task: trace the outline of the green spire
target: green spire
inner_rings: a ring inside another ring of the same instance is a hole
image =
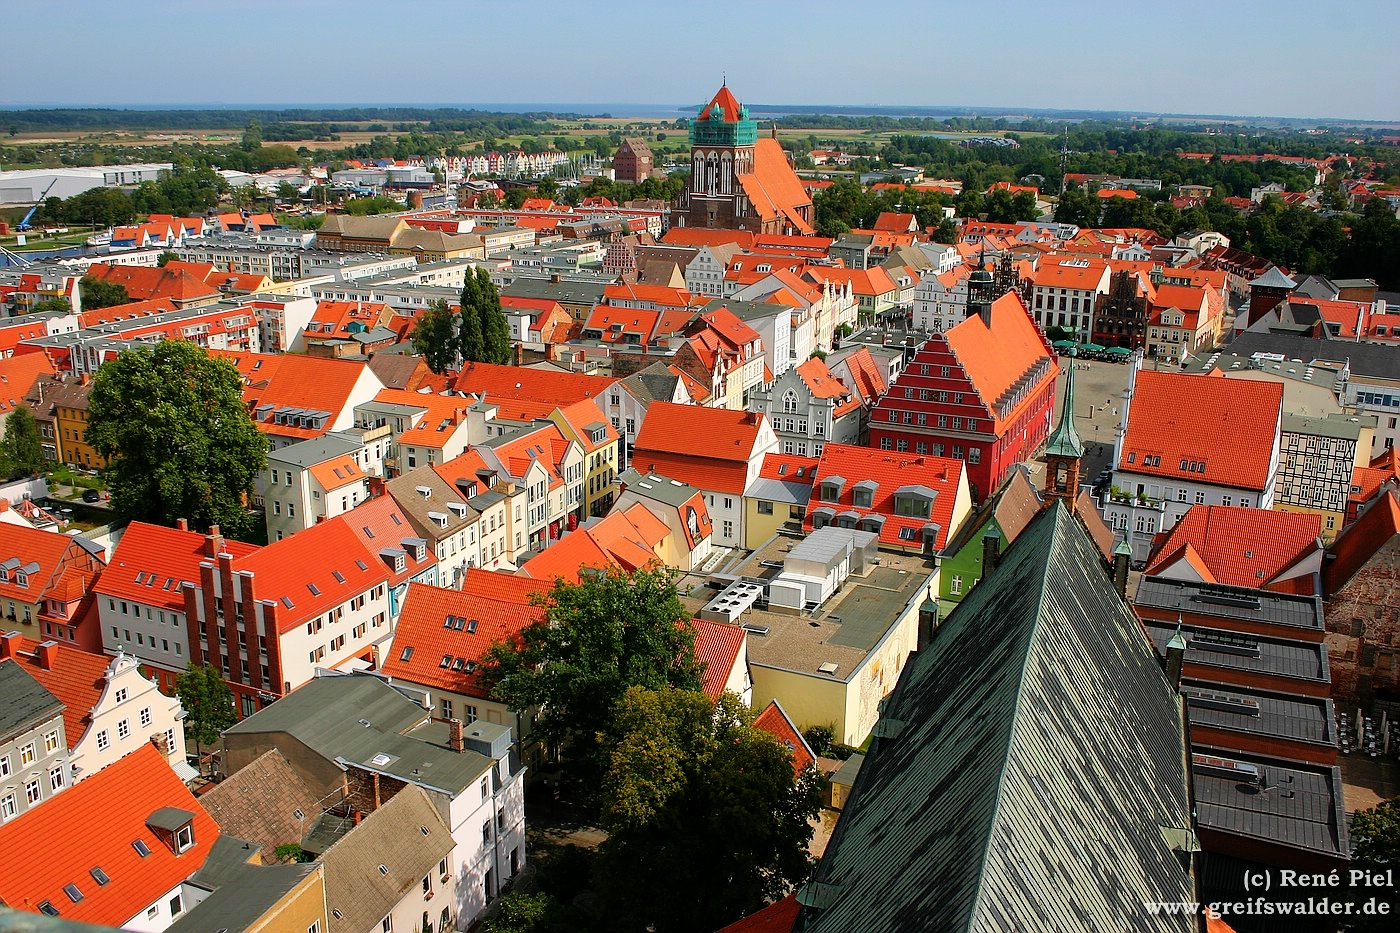
[[[1071,365],[1068,378],[1064,404],[1058,425],[1047,440],[1045,451],[1045,455],[1076,459],[1083,458],[1084,448],[1073,425],[1073,388],[1076,356],[1076,348],[1071,348],[1069,356]]]
[[[1185,650],[1187,645],[1182,633],[1182,618],[1179,613],[1175,632],[1167,644],[1167,649],[1172,649]]]

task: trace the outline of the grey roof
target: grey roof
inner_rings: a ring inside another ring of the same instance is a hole
[[[318,869],[316,864],[280,864],[259,867],[220,887],[167,928],[172,933],[207,933],[212,929],[226,930],[230,933],[239,933],[256,923],[284,897]]]
[[[382,773],[454,795],[471,785],[491,767],[492,760],[474,751],[455,752],[406,734],[429,718],[429,712],[374,675],[321,676],[231,727],[225,734],[248,735],[287,733],[326,759]]]
[[[1286,275],[1276,266],[1272,266],[1264,274],[1252,280],[1248,283],[1251,287],[1256,286],[1292,289],[1296,287],[1297,283]]]
[[[1343,807],[1343,793],[1339,768],[1309,765],[1223,750],[1193,746],[1192,783],[1200,828],[1347,858],[1350,853]],[[1262,786],[1206,769],[1196,757],[1199,753],[1251,765],[1262,773]]]
[[[1181,628],[1188,641],[1184,661],[1188,665],[1200,665],[1229,672],[1235,671],[1330,685],[1331,676],[1325,645],[1263,636],[1241,636],[1243,643],[1227,637],[1222,639],[1219,630],[1186,624]],[[1142,624],[1157,652],[1165,656],[1166,643],[1176,631],[1176,624],[1145,619]]]
[[[1320,597],[1168,579],[1156,576],[1143,576],[1132,602],[1140,608],[1186,612],[1224,619],[1293,627],[1300,637],[1309,637],[1324,630]]]
[[[670,401],[675,397],[676,384],[680,378],[676,373],[672,372],[666,364],[661,362],[655,362],[628,376],[620,381],[631,395],[639,401],[646,402],[655,400]]]
[[[1339,291],[1336,283],[1321,275],[1304,275],[1298,282],[1293,291],[1294,295],[1319,299],[1332,300],[1337,298]]]
[[[1187,680],[1182,682],[1181,693],[1186,699],[1191,725],[1232,731],[1261,736],[1277,736],[1296,741],[1336,746],[1338,740],[1331,699],[1270,692],[1238,686]]]
[[[295,443],[268,453],[268,459],[291,464],[304,468],[327,461],[332,458],[356,452],[360,449],[361,444],[339,432],[333,431],[320,436]]]
[[[1345,386],[1340,365],[1306,365],[1286,359],[1281,360],[1236,352],[1230,352],[1191,357],[1181,366],[1183,371],[1189,373],[1204,373],[1216,370],[1227,373],[1255,370],[1270,373],[1282,378],[1321,386],[1334,392]]]
[[[1334,414],[1322,417],[1283,413],[1280,433],[1310,436],[1322,436],[1357,441],[1364,426],[1376,429],[1378,419],[1373,415],[1361,416],[1346,414]]]
[[[617,476],[617,481],[629,491],[633,491],[639,496],[659,501],[678,508],[686,503],[698,493],[698,489],[686,483],[661,475],[653,473],[643,474],[633,468],[629,468]]]
[[[406,787],[376,810],[322,855],[326,876],[326,908],[330,913],[328,933],[363,933],[374,928],[422,878],[436,871],[437,863],[451,853],[454,845],[450,830],[426,795],[416,787]]]
[[[19,733],[60,715],[64,708],[62,702],[42,685],[16,661],[0,662],[0,743]]]
[[[1391,379],[1400,379],[1400,353],[1395,346],[1318,338],[1311,338],[1295,335],[1246,331],[1238,336],[1231,344],[1232,351],[1244,357],[1257,353],[1275,353],[1315,365],[1339,364],[1349,362],[1353,376],[1376,376]]]
[[[926,649],[911,657],[885,707],[872,744],[812,883],[799,892],[808,933],[859,931],[1119,929],[1128,916],[1139,930],[1195,930],[1193,918],[1145,915],[1142,901],[1191,900],[1195,885],[1167,837],[1183,838],[1190,827],[1182,729],[1175,698],[1133,617],[1101,569],[1095,547],[1069,512],[1058,505],[1042,513],[1005,555],[1001,564],[954,611]]]
[[[612,281],[582,282],[565,280],[558,282],[553,282],[549,279],[527,278],[523,277],[500,289],[500,295],[505,296],[523,298],[552,300],[564,304],[572,304],[592,306],[603,302],[605,288]]]
[[[166,806],[158,809],[147,817],[146,825],[172,833],[184,826],[191,823],[194,818],[194,812],[178,808]]]
[[[745,495],[749,498],[793,505],[807,506],[810,498],[811,486],[806,484],[766,478],[759,478],[752,483]]]

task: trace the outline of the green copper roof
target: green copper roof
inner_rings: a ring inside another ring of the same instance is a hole
[[[1190,827],[1183,731],[1177,698],[1131,611],[1102,570],[1101,557],[1079,521],[1059,503],[1041,512],[1004,554],[999,565],[954,609],[929,646],[911,657],[882,710],[883,736],[874,739],[814,879],[800,893],[803,933],[958,933],[995,930],[1195,931],[1194,918],[1145,913],[1143,902],[1193,900],[1194,882],[1169,841]]]
[[[1073,348],[1070,353],[1070,365],[1064,403],[1058,424],[1046,442],[1045,455],[1076,459],[1083,458],[1084,449],[1073,423],[1073,402],[1074,378],[1076,354]]]

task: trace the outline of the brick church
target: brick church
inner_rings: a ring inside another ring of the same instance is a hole
[[[813,203],[775,136],[759,138],[757,123],[724,85],[691,123],[689,132],[692,149],[690,183],[677,204],[673,217],[676,226],[744,230],[756,233],[808,235],[813,233]]]

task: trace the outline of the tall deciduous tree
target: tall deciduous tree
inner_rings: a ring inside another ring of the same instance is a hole
[[[83,276],[78,283],[83,310],[94,310],[129,303],[131,299],[125,287],[118,283],[109,282],[89,276]]]
[[[44,466],[42,443],[36,419],[31,410],[25,405],[21,404],[12,411],[6,421],[3,438],[3,456],[12,475],[29,476],[38,473]]]
[[[614,568],[590,574],[575,585],[558,580],[541,604],[543,618],[523,629],[512,641],[495,643],[485,654],[484,673],[495,697],[516,710],[540,708],[535,734],[554,747],[566,746],[569,770],[587,796],[595,793],[604,769],[597,738],[611,727],[614,705],[629,687],[699,689],[701,668],[694,655],[695,631],[691,616],[679,600],[675,580],[664,567],[627,572]]]
[[[698,691],[631,689],[617,702],[603,748],[607,763],[602,789],[601,824],[610,834],[600,847],[595,879],[603,908],[614,929],[676,933],[709,933],[783,896],[808,876],[812,862],[805,850],[813,831],[809,822],[820,806],[820,780],[812,769],[800,775],[794,773],[791,751],[752,725],[753,713],[730,693],[717,703]]]
[[[233,536],[247,535],[254,525],[244,503],[265,463],[268,441],[251,419],[242,399],[242,377],[232,363],[215,359],[195,344],[171,339],[152,347],[125,351],[98,370],[90,397],[87,441],[108,461],[105,474],[112,493],[111,507],[120,517],[170,525],[183,516],[197,529],[216,524]]]
[[[457,339],[456,318],[444,300],[433,300],[420,319],[413,332],[412,341],[414,352],[421,357],[432,372],[440,374],[452,368],[457,360]]]
[[[197,755],[202,756],[202,746],[216,744],[221,732],[237,722],[233,693],[213,666],[206,664],[201,667],[192,666],[176,677],[176,693],[186,714],[184,725],[187,739],[195,741]]]

